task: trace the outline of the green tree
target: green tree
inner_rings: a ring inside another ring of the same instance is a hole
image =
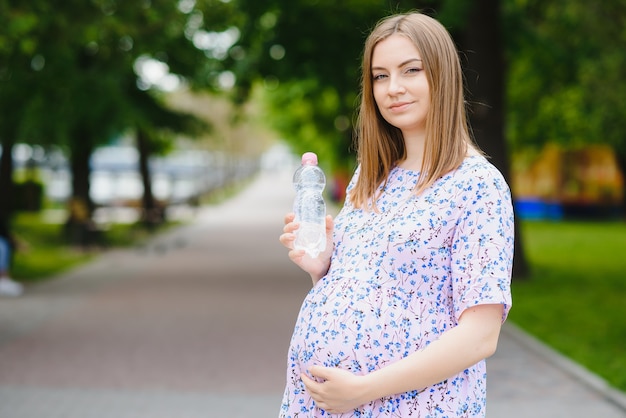
[[[45,0],[22,2],[3,0],[0,5],[2,27],[0,31],[0,83],[1,137],[9,156],[11,144],[17,141],[60,144],[69,151],[72,174],[72,199],[86,210],[88,221],[92,208],[89,190],[89,159],[95,147],[130,129],[137,131],[142,151],[156,150],[153,139],[172,137],[171,132],[199,126],[193,118],[167,109],[161,93],[138,82],[135,68],[139,58],[147,58],[164,63],[185,82],[199,88],[208,87],[214,72],[211,64],[220,61],[211,59],[196,43],[196,34],[206,28],[222,28],[234,15],[228,3],[219,0],[177,1],[161,0],[119,3],[106,0],[81,1],[69,0],[55,5]],[[0,193],[9,194],[11,166],[4,164],[2,170],[10,174],[2,176]],[[153,199],[149,196],[143,201],[150,205]],[[142,155],[142,161],[147,161],[147,155]]]
[[[509,0],[505,2],[507,12],[507,36],[509,44],[507,58],[510,64],[510,73],[507,90],[509,103],[507,135],[514,147],[539,146],[551,141],[573,146],[595,143],[604,143],[612,145],[617,154],[622,173],[626,173],[626,138],[621,129],[626,113],[626,83],[623,78],[623,69],[626,65],[626,55],[623,51],[626,40],[626,1],[610,0],[593,4],[580,0],[560,0],[545,2],[536,0],[520,1]]]
[[[6,57],[0,107],[13,109],[6,121],[11,130],[5,134],[5,141],[18,141],[65,145],[70,150],[73,196],[89,209],[89,158],[94,147],[123,128],[123,116],[127,110],[126,103],[119,91],[118,77],[120,65],[128,62],[125,47],[107,26],[114,11],[105,5],[94,2],[67,1],[60,7],[45,1],[35,1],[26,3],[6,2],[3,15],[11,22],[25,22],[18,25],[19,31],[10,25],[2,29],[3,35],[10,41],[6,43]]]
[[[135,124],[134,131],[139,158],[139,169],[143,186],[141,223],[151,228],[165,221],[165,208],[157,203],[152,191],[152,177],[149,166],[149,160],[152,155],[164,153],[173,146],[175,135],[182,133],[190,134],[198,133],[208,128],[206,124],[192,115],[175,111],[169,109],[149,92],[130,88],[129,100],[132,100],[134,112],[131,118]]]
[[[148,162],[151,155],[170,149],[176,135],[182,133],[190,135],[208,127],[194,116],[169,109],[165,102],[165,93],[140,78],[141,68],[133,69],[145,62],[159,63],[175,73],[180,82],[201,88],[208,86],[205,76],[205,68],[209,61],[204,52],[194,44],[194,37],[206,24],[203,11],[199,7],[226,15],[225,2],[207,1],[200,4],[193,2],[182,2],[160,1],[151,3],[149,7],[142,7],[135,4],[128,4],[115,15],[123,32],[119,36],[131,45],[131,66],[125,67],[124,86],[123,92],[131,108],[127,116],[128,129],[134,131],[139,157],[139,169],[143,185],[142,208],[142,222],[149,226],[164,221],[165,209],[157,204],[152,192],[152,179]],[[223,24],[210,23],[215,26]]]

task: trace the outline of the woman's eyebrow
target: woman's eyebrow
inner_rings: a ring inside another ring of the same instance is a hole
[[[422,62],[422,60],[418,58],[412,58],[403,62],[398,65],[398,68],[400,68],[412,62],[413,62],[417,61]],[[371,70],[385,70],[385,68],[383,67],[372,67]]]

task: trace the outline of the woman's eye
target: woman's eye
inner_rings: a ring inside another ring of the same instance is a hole
[[[417,67],[406,68],[406,73],[413,74],[413,73],[417,73],[421,71],[422,71],[422,69]]]
[[[373,76],[373,80],[375,81],[382,80],[382,79],[386,78],[386,74],[374,74]]]

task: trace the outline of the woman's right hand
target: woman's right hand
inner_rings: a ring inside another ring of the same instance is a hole
[[[285,225],[283,229],[283,233],[280,237],[279,240],[284,246],[290,250],[288,254],[290,259],[297,265],[310,275],[314,286],[327,273],[330,266],[330,260],[333,249],[333,242],[332,237],[334,225],[332,216],[326,215],[326,234],[327,240],[326,249],[314,259],[303,250],[298,250],[294,249],[295,233],[299,226],[298,222],[294,222],[295,217],[294,213],[288,213],[285,217]]]

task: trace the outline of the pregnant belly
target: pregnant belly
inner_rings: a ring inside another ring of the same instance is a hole
[[[364,374],[400,359],[421,348],[427,341],[432,332],[423,328],[424,321],[428,316],[429,309],[426,302],[413,297],[414,292],[407,292],[397,287],[385,287],[372,283],[343,278],[339,280],[321,282],[309,293],[302,306],[291,343],[292,359],[297,358],[302,370],[313,364],[342,368],[358,374]]]

